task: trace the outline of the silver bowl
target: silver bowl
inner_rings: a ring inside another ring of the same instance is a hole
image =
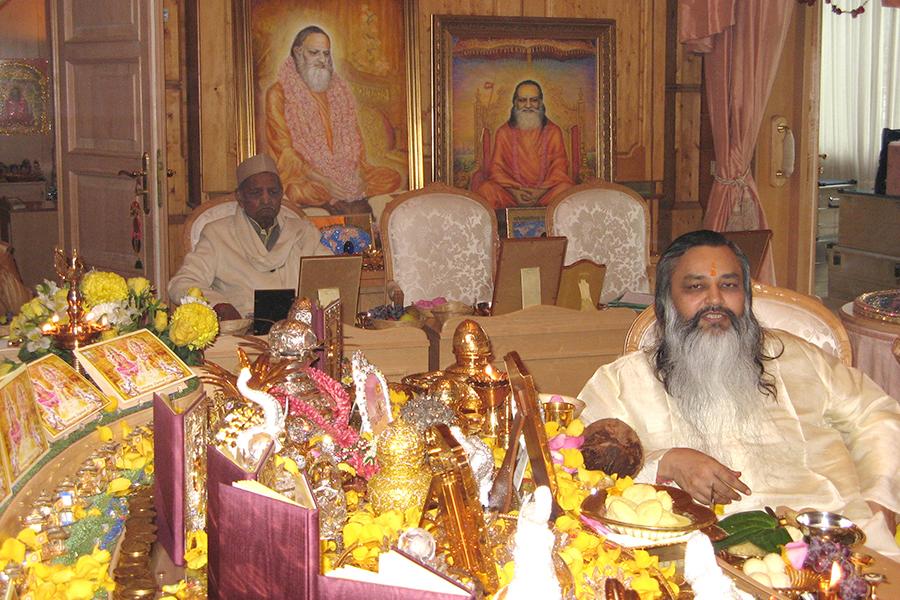
[[[865,535],[861,529],[849,519],[839,514],[823,511],[808,511],[797,515],[796,520],[802,533],[806,536],[831,540],[852,547],[865,541]]]

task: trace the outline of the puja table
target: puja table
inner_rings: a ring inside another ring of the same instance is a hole
[[[350,357],[355,350],[362,350],[370,362],[380,369],[388,380],[398,381],[407,375],[428,370],[429,344],[428,338],[422,329],[415,327],[398,327],[382,330],[368,330],[344,325],[344,355]],[[238,356],[236,350],[241,340],[240,336],[220,335],[212,346],[204,351],[205,358],[232,372],[238,372]]]
[[[576,396],[599,366],[613,361],[622,354],[625,337],[638,312],[627,308],[610,308],[594,311],[580,311],[549,305],[535,305],[516,312],[494,317],[455,317],[448,320],[439,331],[434,332],[432,369],[443,368],[453,363],[452,342],[455,329],[462,320],[469,318],[481,325],[491,341],[495,366],[504,370],[503,358],[509,351],[517,351],[541,392]]]
[[[853,355],[853,365],[864,372],[890,395],[900,402],[900,359],[894,352],[894,348],[900,345],[900,324],[877,320],[854,314],[852,301],[843,305],[839,315],[850,339]]]

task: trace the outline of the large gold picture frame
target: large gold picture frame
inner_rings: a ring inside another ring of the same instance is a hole
[[[0,60],[0,135],[27,134],[45,134],[50,132],[49,103],[49,92],[48,63],[46,59],[19,59],[15,60]]]
[[[615,155],[615,22],[610,20],[435,15],[433,19],[433,179],[461,188],[471,188],[491,156],[487,155],[490,138],[509,119],[515,85],[528,79],[540,82],[547,117],[562,129],[568,162],[568,172],[574,184],[595,178],[612,181]]]
[[[238,144],[241,159],[268,150],[266,111],[267,92],[277,80],[279,67],[291,53],[291,44],[298,31],[310,25],[320,26],[331,39],[334,70],[349,86],[356,108],[363,147],[367,161],[375,166],[392,169],[402,176],[399,189],[415,189],[423,186],[421,111],[416,25],[417,3],[413,0],[355,0],[338,3],[328,0],[313,0],[300,3],[290,0],[236,0],[234,24],[238,119]],[[282,171],[282,178],[290,199],[290,185]],[[284,162],[273,156],[279,163],[279,170],[284,171]],[[401,15],[403,19],[392,19],[386,15]]]

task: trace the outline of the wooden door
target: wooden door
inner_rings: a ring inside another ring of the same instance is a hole
[[[57,175],[61,213],[60,237],[69,251],[76,247],[88,266],[114,271],[126,276],[143,275],[163,287],[167,277],[165,233],[165,185],[159,185],[166,172],[159,149],[164,121],[159,53],[161,48],[161,0],[52,0],[56,108]]]

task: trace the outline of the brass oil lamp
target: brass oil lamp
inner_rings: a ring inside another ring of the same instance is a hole
[[[92,312],[86,312],[84,308],[84,299],[80,289],[80,284],[84,271],[84,265],[75,248],[71,257],[67,257],[59,247],[54,250],[54,259],[55,269],[61,285],[68,285],[66,314],[68,318],[64,323],[58,314],[54,314],[41,328],[42,333],[53,338],[59,346],[67,350],[72,351],[91,342],[101,332],[109,328],[106,317],[97,320]]]

